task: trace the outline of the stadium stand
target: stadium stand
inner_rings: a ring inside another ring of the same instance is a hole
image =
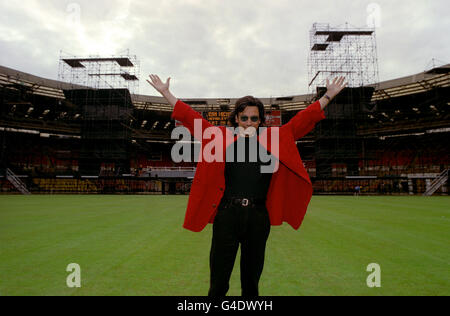
[[[7,178],[5,171],[7,167],[23,181],[31,193],[55,194],[62,193],[85,194],[188,194],[196,166],[195,162],[174,163],[169,155],[175,140],[171,140],[171,132],[177,123],[171,120],[171,108],[163,98],[154,96],[130,95],[132,103],[131,112],[120,112],[124,133],[131,140],[119,148],[127,150],[125,155],[107,146],[94,152],[100,162],[93,166],[96,174],[84,174],[80,167],[84,160],[86,151],[83,133],[86,112],[67,98],[69,91],[85,87],[42,78],[16,70],[0,66],[0,136],[1,152],[0,187],[2,193],[20,193]],[[327,131],[323,131],[325,124],[298,141],[298,148],[313,185],[315,194],[353,194],[356,186],[362,186],[361,194],[423,194],[429,189],[433,180],[450,167],[450,148],[447,143],[450,135],[450,65],[444,65],[410,76],[382,82],[368,87],[374,91],[369,102],[363,103],[355,114],[356,130],[353,136],[360,144],[356,147],[347,149],[353,151],[351,160],[323,155],[323,144],[327,145]],[[308,94],[277,98],[261,98],[267,111],[281,111],[281,124],[286,123],[299,111],[315,100],[317,96]],[[237,100],[221,98],[211,99],[183,99],[206,117],[206,113],[226,111]],[[444,182],[434,193],[448,195],[448,181]],[[117,158],[101,158],[105,150],[118,154]],[[329,115],[339,115],[337,107],[333,109],[331,103]],[[316,146],[320,134],[322,146]],[[118,137],[112,134],[108,137]]]

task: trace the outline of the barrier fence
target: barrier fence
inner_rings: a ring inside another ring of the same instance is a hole
[[[135,178],[81,178],[75,179],[53,178],[27,178],[21,178],[32,194],[189,194],[191,186],[191,180],[163,179]],[[320,180],[312,178],[314,194],[354,194],[359,185],[361,194],[382,195],[414,195],[423,194],[431,184],[434,178],[433,176],[425,177],[410,176],[410,177],[360,179],[349,179],[341,178]],[[4,177],[0,179],[0,193],[18,193],[20,192]],[[439,195],[448,195],[448,182],[435,192]]]

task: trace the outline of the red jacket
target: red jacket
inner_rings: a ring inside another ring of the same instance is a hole
[[[309,177],[304,167],[296,145],[295,141],[309,133],[314,127],[316,123],[325,118],[324,112],[321,108],[319,100],[300,112],[286,124],[278,128],[270,127],[258,136],[258,141],[278,159],[278,170],[273,174],[267,195],[266,206],[269,213],[271,225],[280,225],[285,221],[297,230],[302,222],[312,195],[312,185]],[[221,162],[214,162],[199,161],[194,179],[192,184],[183,227],[194,232],[201,232],[208,223],[213,223],[219,205],[225,189],[225,178],[224,174],[225,166],[225,158]],[[182,101],[177,101],[172,114],[172,118],[181,122],[202,144],[202,149],[215,140],[220,142],[218,148],[222,148],[222,154],[224,158],[226,147],[237,139],[232,130],[226,127],[215,127],[221,130],[224,139],[203,139],[202,134],[194,135],[194,119],[202,119],[202,133],[207,127],[214,127],[198,113]],[[270,142],[272,133],[279,134],[279,152],[271,151]]]

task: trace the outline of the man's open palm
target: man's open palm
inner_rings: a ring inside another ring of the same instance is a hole
[[[333,98],[338,94],[346,87],[348,83],[345,83],[344,85],[345,77],[335,77],[332,82],[331,84],[328,79],[326,80],[327,86],[327,94],[332,94],[328,96],[332,98]]]
[[[163,83],[159,77],[160,76],[154,75],[153,74],[149,76],[151,81],[147,80],[148,83],[155,88],[158,92],[162,93],[169,90],[170,82],[170,76],[167,80],[166,83]]]

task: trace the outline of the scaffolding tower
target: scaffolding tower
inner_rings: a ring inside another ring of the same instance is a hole
[[[357,133],[357,127],[364,119],[364,114],[369,105],[374,91],[374,87],[378,82],[378,69],[375,33],[374,29],[366,28],[352,28],[347,24],[343,27],[332,27],[328,24],[314,23],[310,32],[310,52],[308,60],[309,76],[309,88],[312,94],[319,97],[326,93],[326,80],[339,76],[344,76],[348,85],[325,109],[326,119],[317,124],[315,131],[315,142],[316,174],[317,178],[328,179],[335,177],[350,176],[359,176],[359,161],[364,158],[359,155],[362,145],[362,140]]]
[[[310,51],[308,60],[309,82],[309,88],[312,93],[316,93],[317,87],[322,87],[326,86],[326,80],[338,76],[345,76],[348,83],[348,87],[359,87],[370,84],[375,84],[379,82],[378,66],[376,45],[375,30],[372,28],[360,28],[350,27],[347,22],[344,27],[330,27],[330,24],[320,23],[314,23],[310,32]]]
[[[77,107],[82,118],[81,133],[81,148],[79,160],[80,173],[85,176],[98,176],[102,177],[117,176],[130,173],[130,156],[131,132],[129,128],[129,123],[132,118],[133,108],[131,94],[138,94],[140,63],[136,56],[128,54],[118,56],[106,57],[95,56],[81,57],[65,56],[61,53],[59,68],[59,80],[74,84],[77,88],[64,90],[65,99]]]
[[[131,94],[139,94],[139,88],[140,62],[135,55],[125,54],[117,56],[106,57],[96,56],[82,57],[70,56],[61,52],[60,57],[58,80],[69,83],[99,89],[128,89]]]

